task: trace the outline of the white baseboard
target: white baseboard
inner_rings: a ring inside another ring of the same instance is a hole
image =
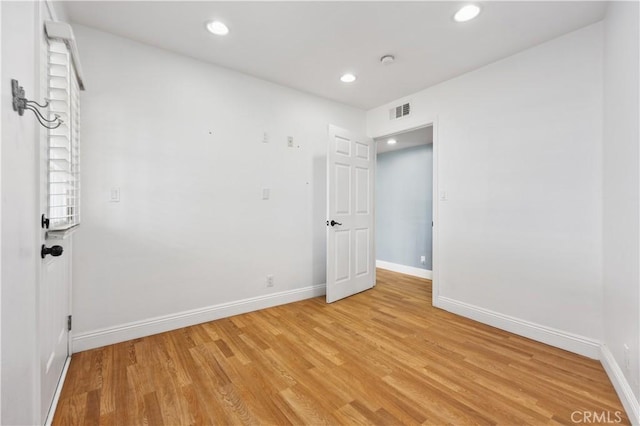
[[[636,398],[631,387],[615,359],[607,346],[599,341],[545,326],[496,312],[463,302],[440,296],[434,300],[434,306],[476,321],[559,348],[595,359],[600,360],[620,399],[627,414],[633,425],[640,426],[640,404]]]
[[[434,299],[434,306],[445,310],[480,322],[507,331],[559,348],[586,356],[593,359],[599,359],[601,342],[595,340],[541,325],[521,319],[441,296]]]
[[[603,344],[601,346],[601,351],[600,360],[616,391],[623,405],[632,424],[636,426],[640,425],[640,404],[634,395],[633,391],[629,383],[625,377],[621,369],[607,345]]]
[[[45,421],[44,426],[51,426],[55,413],[64,384],[71,360],[71,356],[68,356],[64,364],[61,376],[56,386],[56,389],[54,393],[54,397],[50,408]]]
[[[379,268],[409,275],[421,278],[432,279],[432,271],[414,267],[398,264],[393,263],[379,260],[376,260],[376,267]]]
[[[73,353],[78,352],[155,334],[231,316],[307,299],[324,295],[326,290],[326,284],[312,286],[270,294],[177,313],[124,324],[118,326],[91,331],[74,335],[72,341]]]

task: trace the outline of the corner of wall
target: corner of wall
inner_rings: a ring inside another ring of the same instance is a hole
[[[599,341],[535,323],[480,307],[443,296],[437,296],[434,301],[434,306],[455,314],[525,337],[594,359],[599,359],[601,345]]]
[[[621,369],[607,345],[604,342],[601,346],[600,360],[620,399],[633,425],[637,426],[640,425],[640,404],[636,398],[630,385],[626,379]]]

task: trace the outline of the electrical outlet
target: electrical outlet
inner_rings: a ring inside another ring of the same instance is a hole
[[[624,367],[627,372],[630,372],[631,363],[630,362],[630,349],[628,345],[629,344],[624,344]]]
[[[294,140],[292,136],[288,136],[287,140],[288,146],[289,148],[293,148],[294,146]]]
[[[267,275],[266,278],[266,286],[269,287],[273,287],[274,285],[274,276],[272,275]]]
[[[269,141],[269,135],[266,131],[265,133],[264,131],[263,136],[262,142],[264,143],[268,143]]]
[[[421,256],[420,259],[421,264],[425,265],[426,263],[426,256]]]

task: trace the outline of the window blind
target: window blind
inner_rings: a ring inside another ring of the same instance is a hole
[[[58,127],[48,131],[48,214],[50,221],[50,230],[63,230],[68,229],[80,223],[80,110],[78,81],[68,48],[64,42],[53,40],[49,40],[47,69],[49,107],[50,119],[59,114],[64,123]]]

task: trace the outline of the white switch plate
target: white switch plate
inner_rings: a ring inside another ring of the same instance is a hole
[[[109,201],[112,202],[120,202],[120,188],[116,187],[112,188],[111,187]]]
[[[292,136],[288,136],[287,140],[288,146],[289,148],[293,148],[294,146],[294,141]]]
[[[262,191],[262,199],[265,200],[269,200],[270,196],[270,188],[263,188]]]
[[[439,194],[439,197],[440,201],[446,201],[448,200],[448,196],[447,191],[441,190]]]
[[[426,256],[421,256],[420,259],[421,264],[424,264],[422,265],[426,264]]]

